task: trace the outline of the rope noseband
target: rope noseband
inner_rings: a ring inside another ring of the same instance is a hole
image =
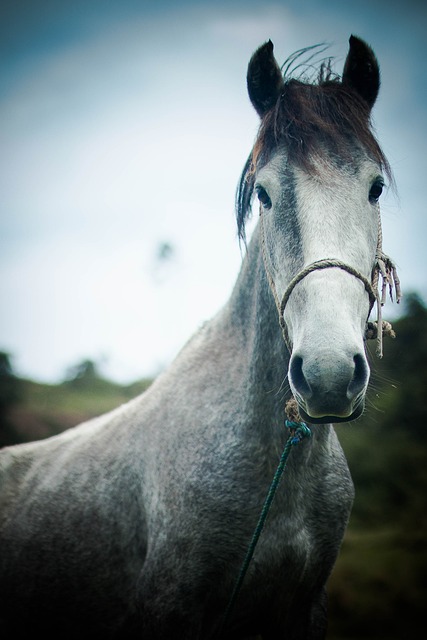
[[[379,205],[377,206],[378,216],[378,237],[375,261],[370,281],[360,272],[350,265],[334,258],[327,258],[316,261],[305,267],[293,277],[280,300],[276,291],[275,284],[268,267],[262,209],[260,204],[261,243],[264,265],[271,291],[275,300],[284,339],[290,353],[292,349],[284,316],[285,307],[293,290],[306,276],[315,271],[332,268],[338,268],[361,280],[368,295],[370,303],[368,318],[376,302],[377,308],[377,322],[367,322],[365,339],[377,339],[377,354],[380,359],[383,355],[383,335],[395,337],[391,324],[382,320],[382,307],[385,303],[388,287],[391,300],[393,297],[393,289],[396,293],[396,302],[399,303],[402,295],[396,267],[392,260],[382,251],[382,231]],[[380,275],[382,279],[381,296],[379,290],[379,281]]]

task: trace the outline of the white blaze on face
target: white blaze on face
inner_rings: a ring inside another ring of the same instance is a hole
[[[346,167],[339,169],[325,162],[317,162],[316,173],[309,174],[301,169],[294,169],[296,211],[300,233],[301,249],[304,265],[327,258],[339,260],[354,268],[369,280],[374,262],[378,235],[378,219],[376,206],[369,201],[370,187],[379,174],[378,166],[365,159],[356,167]],[[362,282],[341,269],[328,269],[312,273],[299,284],[293,301],[291,296],[285,315],[294,345],[304,339],[304,333],[317,334],[320,344],[329,344],[328,333],[345,344],[351,338],[359,342],[363,334],[369,308],[369,298]],[[302,310],[306,312],[302,321],[301,314]],[[299,297],[299,305],[293,304]],[[301,310],[302,297],[305,301]]]
[[[370,201],[369,194],[372,185],[381,174],[377,166],[361,154],[358,161],[340,168],[325,160],[318,160],[314,170],[310,173],[295,167],[291,176],[292,192],[289,204],[289,168],[284,157],[277,156],[258,173],[258,182],[268,193],[271,203],[263,213],[267,261],[271,270],[279,301],[291,278],[302,268],[318,260],[333,259],[343,262],[369,280],[374,262],[378,236],[378,219],[376,203]],[[297,284],[290,296],[284,314],[292,349],[289,377],[292,390],[309,418],[321,420],[328,418],[349,419],[361,411],[369,377],[369,371],[364,350],[364,331],[371,301],[360,279],[339,268],[329,268],[312,272]]]

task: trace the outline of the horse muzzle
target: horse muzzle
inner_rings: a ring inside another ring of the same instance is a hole
[[[301,416],[306,422],[317,423],[345,422],[355,420],[363,413],[365,396],[369,378],[369,368],[364,353],[357,353],[351,357],[333,354],[327,352],[306,356],[299,352],[292,355],[289,368],[289,378],[291,389],[299,406]]]

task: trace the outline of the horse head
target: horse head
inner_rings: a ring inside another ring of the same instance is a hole
[[[379,89],[379,68],[374,53],[362,40],[352,36],[341,79],[332,72],[330,61],[324,62],[315,83],[283,74],[273,55],[273,46],[270,41],[259,48],[250,60],[247,77],[249,97],[261,119],[260,129],[240,186],[240,233],[244,233],[244,217],[253,193],[258,196],[261,221],[260,233],[266,271],[279,311],[280,319],[290,351],[289,383],[304,419],[314,423],[349,421],[362,414],[370,372],[365,349],[365,331],[375,295],[370,284],[375,264],[379,231],[379,200],[386,176],[391,179],[389,165],[372,132],[370,117]]]

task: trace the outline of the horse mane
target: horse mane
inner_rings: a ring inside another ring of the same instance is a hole
[[[307,64],[313,59],[314,53],[304,62],[292,67],[301,55],[323,45],[315,45],[296,52],[289,57],[282,67],[284,79],[284,88],[275,105],[263,116],[254,146],[245,165],[239,181],[236,196],[236,213],[239,237],[245,241],[245,222],[250,216],[256,169],[262,166],[267,162],[279,145],[285,145],[290,162],[311,172],[315,172],[313,158],[327,154],[332,157],[339,157],[351,162],[355,143],[366,150],[370,157],[380,165],[392,184],[393,178],[390,166],[373,133],[369,106],[359,94],[349,86],[341,82],[341,78],[332,69],[332,58],[323,59],[313,81],[307,74],[307,69],[312,70],[314,66]],[[304,70],[295,78],[294,72],[303,66]]]

